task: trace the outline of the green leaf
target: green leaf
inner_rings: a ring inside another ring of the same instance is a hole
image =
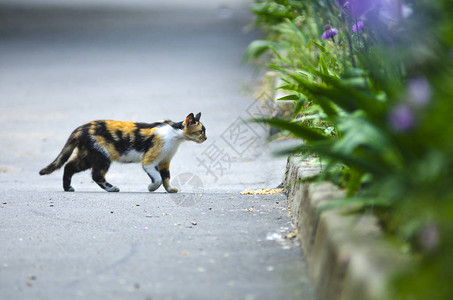
[[[321,96],[317,96],[312,98],[318,103],[318,104],[331,122],[335,123],[338,115],[338,111],[337,110],[329,99],[325,97]]]
[[[295,107],[293,111],[292,118],[295,118],[298,114],[302,108],[304,103],[305,103],[305,99],[300,100],[295,102]]]
[[[327,51],[326,48],[317,42],[313,40],[310,40],[309,46],[314,45],[322,52],[323,52],[323,53]]]
[[[326,75],[330,75],[330,73],[328,67],[325,62],[322,56],[321,56],[319,60],[320,69],[322,73],[322,74]]]
[[[279,129],[288,130],[292,134],[297,137],[310,142],[317,141],[324,141],[329,139],[329,137],[322,134],[318,131],[298,123],[293,122],[288,120],[273,118],[272,119],[266,118],[261,118],[259,119],[254,119],[255,123],[256,122],[266,123],[274,127],[281,128]]]
[[[358,170],[354,168],[351,168],[349,173],[350,175],[347,186],[347,196],[354,196],[359,189],[362,183],[362,178],[364,177],[364,173],[362,170]]]
[[[286,16],[288,12],[287,8],[285,6],[278,4],[274,2],[266,2],[264,3],[253,3],[251,4],[251,8],[252,12],[258,15],[269,16],[276,18],[281,18]]]
[[[291,20],[287,20],[287,24],[289,29],[297,36],[302,44],[306,44],[306,38],[299,29]]]
[[[279,100],[299,100],[300,98],[300,96],[293,94],[289,95],[276,99]]]
[[[337,150],[333,149],[332,145],[319,145],[313,144],[315,145],[311,145],[313,151],[331,158],[341,162],[348,166],[357,168],[362,171],[374,174],[383,175],[388,173],[386,167],[378,163],[374,163],[364,158],[358,157],[352,154],[347,154]]]
[[[258,57],[265,52],[265,51],[274,49],[275,46],[276,48],[276,43],[270,41],[264,40],[255,40],[250,43],[247,49],[243,59],[245,61],[249,61],[253,58],[257,58]]]

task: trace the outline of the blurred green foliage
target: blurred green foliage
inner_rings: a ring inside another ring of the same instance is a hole
[[[373,211],[381,220],[388,233],[398,238],[405,248],[409,248],[415,258],[413,265],[396,276],[394,282],[394,299],[449,299],[453,297],[453,31],[453,0],[430,1],[426,0],[321,0],[307,1],[263,0],[254,2],[251,9],[256,15],[255,24],[264,31],[266,39],[252,42],[247,50],[246,59],[252,62],[264,53],[270,53],[267,66],[277,72],[284,83],[278,87],[288,94],[281,100],[292,100],[294,104],[293,119],[266,119],[258,120],[287,131],[301,140],[301,145],[281,152],[288,154],[293,152],[319,155],[326,164],[321,178],[330,180],[347,189],[347,197],[330,205],[361,204],[362,211]]]

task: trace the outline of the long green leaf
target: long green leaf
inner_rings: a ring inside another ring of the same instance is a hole
[[[379,175],[384,175],[390,172],[382,165],[377,163],[374,163],[364,158],[357,157],[352,154],[348,154],[333,150],[333,147],[325,147],[325,145],[319,146],[315,145],[311,145],[313,151],[339,161],[351,167],[354,167],[366,172]]]
[[[323,53],[327,51],[326,48],[317,42],[313,40],[310,40],[309,46],[314,45],[320,50],[322,51],[320,52],[324,52]]]
[[[258,57],[266,51],[269,50],[273,49],[277,46],[275,42],[273,42],[265,40],[256,40],[252,42],[251,42],[248,47],[244,56],[243,59],[245,62],[249,61],[253,58],[257,58]]]
[[[298,95],[292,94],[290,95],[289,95],[282,97],[281,97],[276,100],[298,100],[301,98]]]
[[[315,141],[324,141],[329,139],[329,137],[320,133],[317,131],[304,125],[287,120],[274,118],[271,119],[267,118],[260,118],[258,119],[254,119],[253,121],[262,123],[266,123],[274,127],[281,128],[279,129],[288,130],[292,134],[297,137],[310,142]]]

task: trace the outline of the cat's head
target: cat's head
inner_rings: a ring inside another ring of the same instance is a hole
[[[194,141],[198,143],[202,143],[207,140],[206,134],[206,130],[202,123],[200,121],[201,113],[198,113],[195,117],[193,113],[190,113],[186,118],[183,123],[183,129],[185,136],[186,139],[189,140]]]

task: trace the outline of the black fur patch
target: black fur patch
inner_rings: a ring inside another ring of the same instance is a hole
[[[126,152],[130,150],[130,143],[127,139],[123,137],[123,133],[119,130],[118,130],[115,132],[118,138],[118,140],[113,141],[114,146],[115,148],[121,155],[126,153]]]
[[[165,169],[161,169],[163,170],[159,170],[160,174],[161,174],[162,180],[166,178],[170,178],[170,174],[169,170]]]
[[[180,122],[174,123],[173,122],[168,124],[171,125],[173,128],[178,129],[182,129],[184,128],[183,123],[184,122]]]
[[[156,122],[154,123],[135,123],[138,130],[139,129],[149,129],[157,127],[162,124],[164,124],[160,122]]]

